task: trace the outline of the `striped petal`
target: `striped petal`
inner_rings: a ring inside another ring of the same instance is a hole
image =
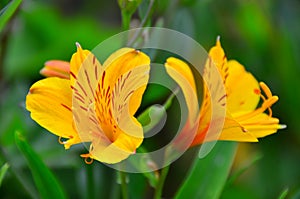
[[[72,55],[70,63],[70,83],[71,87],[73,87],[75,83],[78,72],[82,64],[86,59],[86,58],[90,53],[90,51],[88,50],[83,50],[80,45],[79,43],[76,43],[77,48],[77,52]]]
[[[70,81],[68,80],[55,77],[51,77],[39,81],[32,85],[30,89],[29,93],[26,98],[26,108],[30,111],[32,119],[52,133],[60,137],[70,139],[64,143],[66,148],[70,148],[70,145],[75,144],[80,142],[78,135],[73,125],[73,117],[71,108],[72,106],[72,93],[70,87]]]

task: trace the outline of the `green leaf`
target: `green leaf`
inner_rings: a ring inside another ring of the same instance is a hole
[[[10,166],[6,163],[1,167],[0,172],[0,186],[1,186],[3,179],[9,167]]]
[[[146,196],[148,186],[147,181],[147,179],[141,174],[133,173],[129,173],[128,175],[129,177],[128,190],[130,197],[130,199],[136,199],[145,198]]]
[[[64,192],[58,182],[54,176],[51,172],[36,153],[27,142],[24,137],[20,132],[15,132],[15,141],[17,146],[21,152],[22,152],[28,163],[28,165],[31,171],[36,185],[39,191],[41,198],[47,199],[51,199],[55,198],[58,199],[65,198]]]
[[[0,33],[1,33],[6,24],[15,12],[19,6],[21,4],[22,0],[14,0],[11,2],[5,7],[0,11]]]
[[[285,199],[288,193],[289,189],[287,187],[286,190],[285,188],[279,196],[278,199]]]
[[[250,162],[245,165],[237,170],[237,171],[232,174],[228,180],[226,186],[230,186],[236,179],[244,173],[244,172],[255,164],[263,157],[263,155],[259,153],[257,153],[250,161]]]
[[[195,20],[191,13],[190,9],[186,8],[180,8],[176,10],[176,12],[170,21],[170,28],[171,28],[180,32],[189,35],[187,36],[195,37]]]
[[[177,199],[183,199],[187,198],[191,199],[206,198],[214,199],[215,198],[219,198],[227,179],[231,166],[233,162],[237,146],[237,143],[233,142],[217,142],[215,146],[211,152],[207,156],[202,159],[195,160],[194,164],[187,178],[177,193],[175,197]]]
[[[292,194],[294,195],[289,198],[293,199],[299,199],[300,197],[300,189],[294,194]]]

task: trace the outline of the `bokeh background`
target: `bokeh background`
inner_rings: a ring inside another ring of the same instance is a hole
[[[278,198],[281,193],[288,189],[287,198],[300,198],[300,134],[299,129],[300,119],[299,115],[300,109],[300,0],[230,0],[226,1],[218,0],[163,0],[156,2],[153,12],[152,25],[159,21],[161,25],[183,32],[198,41],[207,50],[215,44],[216,38],[219,34],[228,59],[236,59],[245,66],[247,70],[253,73],[257,79],[266,82],[274,93],[281,99],[273,106],[273,112],[287,128],[271,136],[261,139],[259,143],[251,144],[240,144],[232,170],[231,174],[237,174],[226,185],[220,198]],[[112,170],[99,163],[95,163],[91,166],[85,164],[78,154],[82,151],[82,147],[74,147],[67,152],[57,142],[57,137],[49,133],[32,121],[24,105],[26,95],[31,84],[43,77],[38,73],[45,61],[52,59],[60,59],[68,61],[75,50],[75,42],[79,42],[85,49],[91,49],[106,38],[122,31],[121,16],[117,1],[70,1],[49,0],[41,1],[25,0],[0,35],[0,166],[7,162],[11,166],[3,179],[0,189],[1,198],[38,198],[39,196],[26,161],[16,146],[14,132],[17,130],[23,133],[29,143],[55,175],[69,198],[119,198],[118,191],[117,177]],[[171,170],[164,191],[165,196],[172,197],[180,183],[186,175],[186,171]],[[134,192],[136,186],[143,186],[146,193],[151,195],[151,188],[145,183],[136,183],[132,182],[130,190]],[[0,5],[1,10],[9,1],[1,0]],[[132,17],[136,20],[140,19],[138,13]],[[134,175],[135,179],[144,178],[140,175]]]

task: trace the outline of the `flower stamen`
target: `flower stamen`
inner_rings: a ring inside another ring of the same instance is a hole
[[[95,159],[91,158],[91,154],[87,153],[89,154],[83,154],[79,155],[83,158],[84,158],[85,163],[88,164],[92,164],[94,160]]]
[[[260,90],[256,89],[254,91],[257,95],[258,93],[263,101],[263,102],[261,106],[255,110],[249,113],[237,117],[237,121],[241,121],[246,120],[255,116],[263,112],[268,109],[269,114],[269,117],[272,117],[272,111],[271,106],[278,101],[278,97],[277,96],[273,96],[270,90],[266,84],[262,82],[260,82],[260,86],[265,95],[262,94]]]
[[[58,140],[59,144],[64,144],[64,141],[61,139],[64,139],[60,136],[59,135]]]

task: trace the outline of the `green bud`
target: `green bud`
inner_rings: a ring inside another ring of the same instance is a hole
[[[134,13],[142,1],[143,0],[118,0],[118,3],[123,13],[124,12],[125,12],[131,15]]]
[[[139,122],[140,122],[144,129],[144,133],[146,134],[152,130],[160,124],[165,122],[166,118],[166,110],[164,106],[158,105],[153,105],[148,108],[137,118]]]

